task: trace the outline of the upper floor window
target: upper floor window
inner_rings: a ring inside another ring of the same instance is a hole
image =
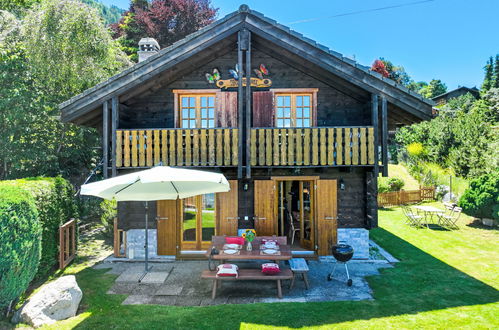
[[[287,93],[285,94],[277,93],[275,102],[276,106],[275,113],[276,127],[308,127],[312,126],[313,94],[311,93]]]
[[[215,94],[184,94],[179,96],[179,111],[180,113],[179,118],[180,128],[215,128]]]

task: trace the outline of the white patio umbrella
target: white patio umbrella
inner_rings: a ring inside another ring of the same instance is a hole
[[[150,169],[119,176],[88,184],[81,185],[81,194],[95,196],[110,200],[114,199],[117,201],[145,201],[145,271],[148,272],[148,201],[181,199],[203,194],[229,191],[230,187],[228,182],[224,175],[217,173],[195,170],[175,168],[164,166],[157,166]]]

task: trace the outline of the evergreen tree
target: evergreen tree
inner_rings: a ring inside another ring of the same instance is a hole
[[[443,94],[447,92],[447,87],[441,80],[437,79],[432,79],[429,84],[421,88],[420,92],[419,93],[425,97],[428,98],[432,98],[439,95]]]
[[[485,92],[489,90],[493,85],[494,77],[494,68],[493,57],[490,57],[487,63],[484,68],[485,70],[485,75],[484,80],[482,86],[482,91]]]
[[[494,81],[492,85],[493,88],[499,88],[499,54],[496,54],[494,68]]]

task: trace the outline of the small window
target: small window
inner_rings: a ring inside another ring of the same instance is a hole
[[[215,128],[215,95],[207,94],[202,95],[180,95],[180,110],[179,108],[180,116],[180,128]]]
[[[312,93],[301,93],[299,94],[276,94],[276,127],[310,127],[312,124]]]

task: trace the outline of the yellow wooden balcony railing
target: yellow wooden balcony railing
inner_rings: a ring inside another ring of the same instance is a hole
[[[327,127],[305,128],[251,128],[251,146],[250,153],[252,166],[337,166],[374,165],[374,132],[373,127]]]
[[[136,167],[151,167],[160,162],[164,165],[173,166],[238,166],[238,129],[228,128],[215,128],[213,129],[134,129],[117,129],[116,134],[116,164],[117,168]]]

